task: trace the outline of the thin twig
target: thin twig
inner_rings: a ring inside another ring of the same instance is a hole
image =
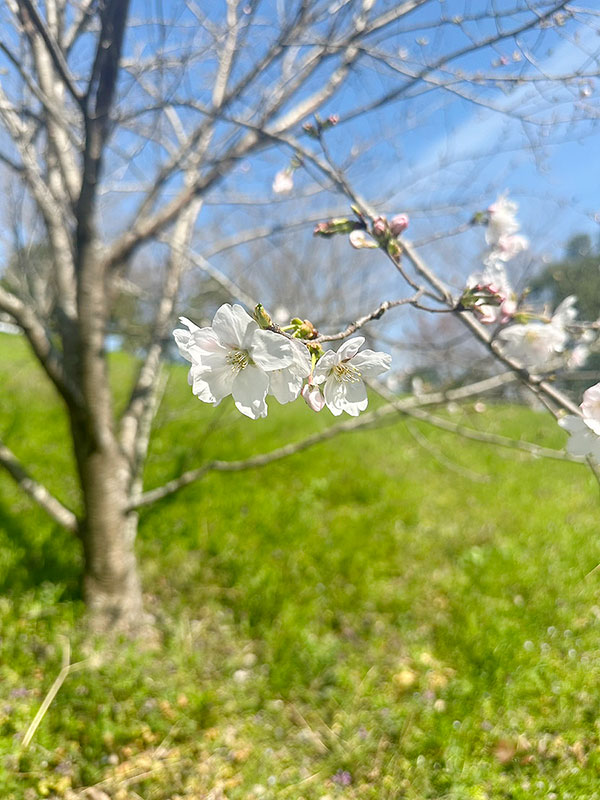
[[[350,324],[343,330],[334,334],[323,334],[318,336],[314,341],[319,342],[340,340],[349,336],[364,325],[370,321],[380,319],[387,310],[404,305],[416,305],[423,293],[420,289],[412,297],[399,299],[392,301],[383,301],[377,308]]]
[[[21,489],[27,494],[58,523],[69,530],[75,532],[79,529],[76,515],[56,498],[39,482],[33,479],[11,450],[0,440],[0,466],[6,470]]]

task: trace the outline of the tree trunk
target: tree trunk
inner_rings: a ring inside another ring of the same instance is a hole
[[[93,630],[104,633],[121,632],[130,634],[138,632],[148,620],[143,611],[142,593],[135,550],[135,540],[137,529],[137,514],[127,511],[129,471],[121,453],[115,449],[82,452],[81,448],[77,448],[79,469],[83,494],[85,515],[80,528],[84,552],[84,566],[83,589]]]

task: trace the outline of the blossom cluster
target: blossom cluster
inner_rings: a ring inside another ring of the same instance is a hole
[[[460,301],[461,307],[476,314],[482,323],[506,325],[497,334],[503,353],[530,369],[542,370],[554,365],[559,357],[571,367],[581,366],[587,358],[588,350],[585,333],[577,344],[572,337],[573,324],[577,315],[574,296],[567,297],[556,309],[551,317],[537,314],[530,309],[519,307],[519,302],[506,273],[506,264],[529,246],[528,240],[518,233],[520,226],[516,218],[517,204],[502,194],[489,208],[484,218],[486,222],[486,240],[488,247],[483,259],[483,269],[470,275]]]
[[[509,200],[506,195],[502,195],[488,209],[487,216],[486,239],[489,248],[483,258],[484,269],[470,275],[467,281],[467,290],[463,296],[463,305],[473,309],[484,324],[505,323],[512,318],[517,310],[516,295],[510,284],[506,273],[505,264],[529,246],[528,240],[517,232],[520,226],[516,218],[517,204]]]
[[[242,306],[224,304],[217,311],[210,327],[200,328],[184,316],[179,319],[184,328],[176,328],[174,336],[180,354],[192,364],[187,378],[193,392],[201,401],[218,405],[227,395],[232,395],[237,409],[243,414],[253,419],[265,417],[268,411],[266,399],[269,394],[283,405],[294,400],[301,394],[311,409],[319,411],[326,405],[335,417],[345,412],[355,417],[367,407],[368,400],[364,379],[373,378],[389,369],[391,362],[390,355],[369,350],[358,351],[365,341],[364,337],[355,337],[344,342],[337,352],[330,350],[323,353],[320,347],[309,347],[304,339],[286,335],[276,325],[267,330],[248,314]],[[306,321],[299,320],[295,331],[301,335],[314,336],[314,328]],[[258,320],[270,320],[259,305],[256,311]]]

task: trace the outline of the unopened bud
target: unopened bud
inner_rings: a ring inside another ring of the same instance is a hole
[[[310,321],[311,320],[302,320],[297,327],[294,335],[298,338],[307,339],[315,339],[318,335],[318,331]]]
[[[333,114],[328,117],[327,121],[330,127],[336,126],[339,121],[339,115],[337,114]]]
[[[381,216],[376,218],[373,222],[373,234],[379,237],[385,235],[388,229],[387,220]]]
[[[318,386],[306,383],[300,392],[307,405],[315,412],[320,412],[323,408],[325,404],[325,400]]]
[[[345,218],[336,218],[325,222],[321,222],[316,225],[313,231],[314,235],[326,237],[338,234],[345,234],[364,228],[364,223],[358,221]]]
[[[394,216],[390,221],[389,227],[391,232],[394,237],[400,236],[409,226],[409,220],[408,215],[403,213]]]
[[[312,138],[318,138],[318,131],[312,123],[307,122],[303,124],[303,130]]]
[[[272,325],[272,320],[268,313],[265,310],[263,306],[260,303],[255,306],[253,316],[255,320],[262,329],[269,329]]]

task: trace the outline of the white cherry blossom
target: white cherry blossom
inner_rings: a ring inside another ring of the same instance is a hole
[[[529,240],[523,235],[517,234],[515,235],[508,235],[500,236],[498,241],[487,257],[485,263],[493,263],[496,261],[506,262],[512,259],[521,252],[529,248]]]
[[[358,353],[359,349],[365,341],[364,337],[355,337],[344,342],[337,351],[327,351],[317,363],[313,376],[314,384],[324,384],[323,391],[325,403],[334,416],[338,416],[344,411],[352,416],[356,416],[368,406],[367,392],[363,379],[373,378],[389,369],[391,364],[391,356],[385,353],[368,350]]]
[[[269,375],[275,370],[280,370],[290,366],[294,359],[289,341],[283,336],[270,331],[261,330],[257,324],[240,305],[223,304],[217,311],[211,327],[200,328],[184,317],[179,318],[188,330],[176,329],[174,335],[180,354],[192,364],[188,377],[193,392],[201,401],[218,405],[224,397],[232,393],[236,407],[241,413],[253,419],[267,416],[266,396],[269,389]]]
[[[573,321],[577,313],[574,304],[576,299],[573,295],[565,299],[557,308],[549,323],[535,321],[524,324],[516,324],[504,329],[497,335],[503,346],[503,350],[506,355],[519,361],[526,367],[542,369],[547,365],[551,358],[563,352],[569,339],[569,334],[566,326]]]

